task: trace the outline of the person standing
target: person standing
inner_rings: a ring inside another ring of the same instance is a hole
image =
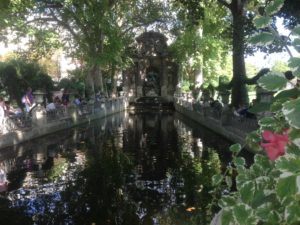
[[[25,106],[26,112],[30,112],[30,111],[34,105],[34,98],[33,96],[31,87],[30,86],[27,90],[26,94],[22,97],[22,102]]]
[[[64,106],[68,106],[69,104],[69,95],[67,90],[65,89],[64,88],[63,94],[61,99],[62,103]]]

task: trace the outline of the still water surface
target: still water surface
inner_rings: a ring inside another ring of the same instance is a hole
[[[8,224],[66,224],[133,225],[187,225],[209,224],[213,213],[218,209],[211,204],[213,198],[211,178],[216,172],[221,170],[228,161],[230,157],[227,150],[230,143],[208,130],[174,113],[153,113],[130,114],[124,113],[101,120],[95,121],[91,124],[45,137],[11,148],[5,149],[0,151],[1,168],[6,172],[9,183],[7,187],[2,187],[0,199],[0,210],[1,220]]]

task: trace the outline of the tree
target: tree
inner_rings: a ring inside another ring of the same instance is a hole
[[[233,77],[231,82],[232,92],[231,94],[232,98],[232,105],[237,107],[241,104],[244,105],[248,102],[248,98],[246,86],[244,82],[246,78],[246,71],[244,55],[245,38],[244,36],[245,28],[244,30],[245,18],[245,7],[249,0],[233,0],[229,3],[224,0],[217,0],[220,4],[224,6],[230,10],[232,17],[232,43],[233,65]]]
[[[284,74],[277,72],[271,72],[258,80],[258,85],[268,91],[274,92],[276,97],[269,103],[265,110],[273,113],[267,117],[260,119],[258,130],[250,133],[246,139],[246,145],[250,147],[255,152],[260,153],[255,155],[253,165],[246,165],[245,161],[239,154],[242,148],[238,143],[230,147],[233,157],[232,164],[230,163],[225,172],[225,176],[219,174],[214,176],[213,180],[218,185],[225,183],[225,177],[234,171],[236,182],[234,189],[237,190],[223,196],[219,203],[222,209],[222,224],[298,224],[300,220],[300,211],[298,195],[297,182],[299,171],[297,166],[290,166],[298,164],[300,146],[298,141],[299,137],[300,122],[299,118],[300,100],[299,88],[297,84],[293,84],[291,90],[286,90],[287,85],[293,77],[292,73]],[[264,13],[257,17],[256,24],[260,27],[270,24],[268,18],[272,17],[280,8],[283,1],[275,0],[268,3],[265,8]],[[290,69],[294,70],[294,74],[298,79],[300,76],[300,59],[292,56],[289,62]],[[262,43],[270,41],[272,36],[264,34],[261,34],[256,37],[256,41]],[[296,44],[300,34],[299,25],[291,31],[297,38],[291,41],[292,45]],[[278,33],[272,33],[274,39],[278,38]],[[226,189],[231,188],[231,183]],[[268,214],[263,212],[273,212]],[[295,49],[300,53],[299,49]],[[275,3],[276,7],[272,4]]]
[[[248,103],[248,96],[246,86],[246,84],[255,84],[253,80],[257,81],[261,73],[258,74],[258,77],[249,79],[246,74],[244,55],[248,52],[251,54],[255,48],[248,46],[245,40],[245,36],[248,36],[256,30],[251,21],[255,15],[246,10],[248,3],[255,6],[261,1],[254,0],[250,1],[246,0],[233,0],[229,1],[221,0],[216,0],[220,5],[225,7],[230,11],[232,19],[232,29],[231,33],[232,37],[232,50],[233,72],[233,77],[227,88],[232,90],[232,104],[237,107],[241,104],[243,105]],[[188,10],[188,16],[193,24],[199,24],[199,18],[205,11],[205,6],[210,5],[209,1],[191,1],[179,0]],[[299,8],[295,2],[289,1],[285,1],[284,6],[278,15],[283,15],[287,23],[291,25],[295,25],[299,18],[297,15]],[[274,52],[282,50],[282,45],[278,44],[278,38],[274,42],[270,42],[267,46],[259,46],[260,49],[266,52]],[[261,30],[266,32],[266,28],[262,29],[260,27],[256,28]],[[222,15],[221,19],[225,19],[225,15]],[[273,21],[272,28],[274,29],[275,24]],[[276,0],[272,7],[277,5]],[[214,17],[218,17],[219,15],[215,13]]]
[[[128,0],[122,1],[110,0],[98,1],[73,0],[69,1],[57,1],[53,0],[43,1],[31,0],[23,2],[12,0],[6,6],[7,10],[1,12],[1,15],[6,18],[7,22],[4,27],[10,29],[1,29],[4,33],[12,29],[18,37],[25,36],[29,37],[30,47],[39,47],[34,50],[30,49],[31,53],[36,52],[35,56],[41,56],[50,52],[48,48],[63,46],[64,50],[72,57],[81,62],[89,71],[86,75],[88,89],[93,93],[97,90],[104,90],[102,70],[110,67],[119,69],[126,65],[125,47],[131,43],[133,39],[133,31],[140,27],[162,24],[163,20],[161,19],[164,3],[157,1],[156,2],[136,0],[132,1]]]
[[[292,0],[285,0],[284,3],[283,7],[280,10],[276,15],[276,16],[283,17],[285,26],[289,28],[293,28],[300,23],[300,7],[299,2]]]
[[[3,62],[0,68],[0,82],[3,89],[11,100],[15,100],[19,107],[22,108],[23,106],[21,100],[22,97],[26,91],[29,86],[34,90],[41,89],[46,92],[47,97],[50,98],[51,96],[51,92],[54,87],[51,77],[46,74],[45,70],[36,63],[27,61],[20,59],[13,59],[9,61],[4,63]]]
[[[246,23],[245,8],[248,2],[247,0],[233,0],[229,1],[221,0],[216,0],[221,6],[225,6],[230,12],[232,17],[231,27],[232,27],[231,37],[232,45],[233,76],[228,88],[232,88],[232,105],[236,106],[247,103],[248,101],[247,91],[245,83],[246,77],[246,73],[244,56],[245,50],[245,25]],[[201,7],[203,10],[205,6],[212,4],[212,3],[208,1],[193,1],[189,2],[184,0],[178,0],[189,8],[192,16],[194,12],[200,11]],[[227,16],[223,14],[214,14],[213,16],[216,20],[221,21]],[[194,8],[198,8],[198,10],[191,10]],[[218,6],[215,10],[219,8]]]
[[[226,22],[223,18],[226,17],[226,10],[214,6],[214,1],[206,1],[206,6],[204,9],[198,1],[192,1],[178,0],[175,5],[177,8],[178,13],[178,18],[180,26],[177,25],[173,31],[177,37],[172,47],[173,52],[179,65],[183,80],[188,80],[193,83],[197,84],[202,83],[202,78],[206,82],[213,83],[217,83],[217,77],[220,73],[226,76],[226,72],[222,69],[227,62],[226,57],[228,50],[228,36],[226,32],[228,26]],[[203,77],[200,79],[197,77]]]
[[[64,1],[60,2],[56,1],[28,1],[25,3],[17,1],[11,0],[7,7],[6,12],[7,20],[6,28],[10,28],[16,33],[18,38],[22,35],[29,37],[29,48],[32,57],[37,58],[50,53],[50,49],[61,47],[55,43],[62,43],[65,51],[71,56],[83,62],[89,69],[87,76],[87,82],[89,89],[93,93],[95,89],[103,89],[103,83],[102,79],[101,68],[107,61],[107,54],[104,54],[104,51],[107,46],[112,56],[112,50],[111,45],[113,40],[120,40],[120,36],[108,36],[118,29],[114,13],[117,7],[123,7],[124,3],[120,4],[112,0],[87,2],[82,0]],[[120,52],[119,48],[113,53]],[[2,29],[2,31],[8,31],[8,29]]]

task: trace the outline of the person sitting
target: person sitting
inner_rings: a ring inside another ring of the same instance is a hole
[[[222,103],[218,100],[214,100],[212,99],[210,103],[210,105],[213,109],[213,112],[215,116],[220,117],[222,113],[223,107],[224,107]]]
[[[252,107],[248,107],[244,105],[240,104],[239,108],[235,110],[234,111],[234,115],[239,117],[246,118],[250,118],[254,119],[256,118],[255,114],[254,114],[250,112],[249,113],[249,109]]]
[[[54,103],[56,108],[60,107],[62,105],[62,101],[60,100],[59,96],[56,96],[53,101],[53,103]]]
[[[5,110],[5,115],[8,117],[16,115],[15,114],[15,110],[11,107],[10,102],[11,101],[6,101],[4,102],[5,104],[5,108],[4,106]]]
[[[287,90],[292,89],[298,87],[299,87],[300,83],[298,79],[293,75],[292,71],[286,71],[284,74],[284,75],[288,81],[285,89]]]
[[[5,128],[5,105],[4,100],[2,96],[0,96],[0,132],[4,132]]]
[[[46,105],[46,111],[52,111],[56,109],[56,107],[54,103],[52,102],[50,102],[50,103]]]
[[[81,101],[79,95],[75,95],[75,98],[73,102],[76,106],[80,106],[81,105]]]

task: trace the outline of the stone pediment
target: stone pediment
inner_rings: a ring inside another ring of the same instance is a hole
[[[136,38],[137,44],[138,55],[141,57],[149,57],[162,56],[166,56],[167,54],[167,38],[162,34],[157,32],[151,31],[149,32],[145,32],[138,37]]]

